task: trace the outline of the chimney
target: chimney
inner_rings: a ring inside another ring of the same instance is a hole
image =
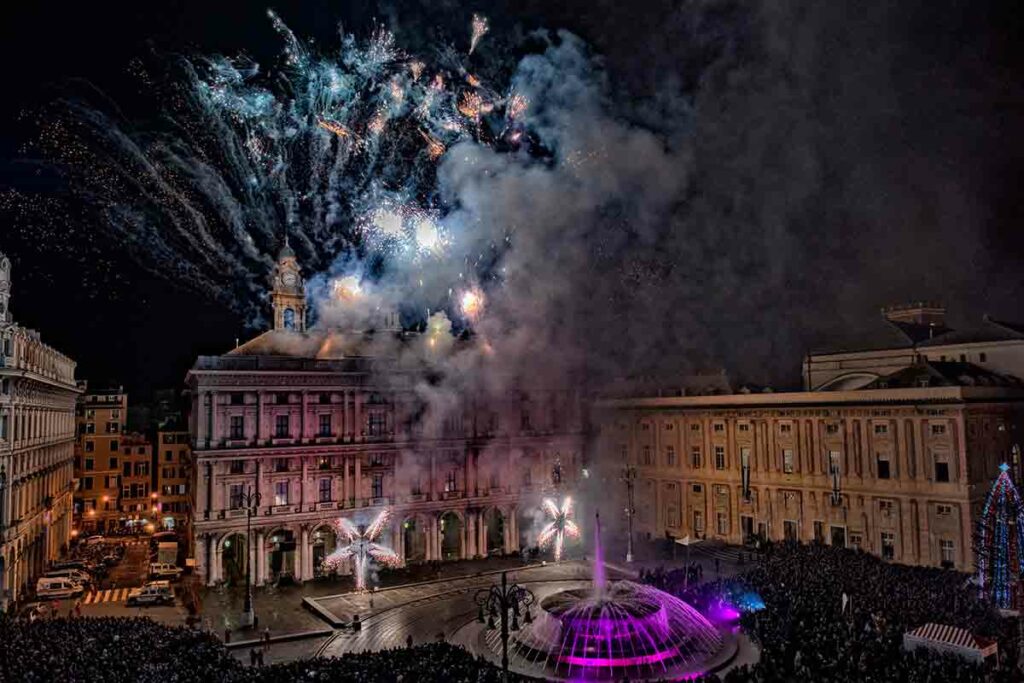
[[[920,301],[911,303],[894,305],[882,309],[883,317],[890,322],[906,325],[912,325],[933,328],[946,328],[945,308],[941,303],[926,301]]]

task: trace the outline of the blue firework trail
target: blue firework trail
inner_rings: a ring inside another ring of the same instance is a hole
[[[481,280],[487,273],[469,275],[478,262],[493,262],[482,254],[460,255],[456,232],[445,224],[446,208],[438,186],[437,164],[452,147],[464,141],[518,154],[529,138],[522,122],[528,103],[505,84],[484,82],[473,73],[468,50],[439,49],[431,60],[403,52],[392,33],[380,27],[364,38],[342,33],[339,46],[329,54],[298,38],[272,10],[267,13],[284,46],[279,63],[267,68],[246,57],[194,56],[159,61],[157,76],[140,61],[133,67],[161,107],[159,122],[142,129],[124,120],[113,106],[93,93],[64,97],[43,117],[39,146],[67,180],[67,188],[88,219],[104,224],[142,265],[163,276],[171,276],[259,321],[267,274],[285,229],[309,272],[325,272],[341,260],[363,264],[372,277],[395,272],[402,283],[421,282],[436,260],[463,261],[468,280]],[[454,282],[434,292],[421,292],[425,306],[444,307]],[[473,48],[483,35],[474,27]]]

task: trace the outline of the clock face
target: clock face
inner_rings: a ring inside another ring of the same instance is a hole
[[[287,286],[294,286],[297,281],[297,275],[293,272],[289,271],[282,274],[282,279],[283,283]]]

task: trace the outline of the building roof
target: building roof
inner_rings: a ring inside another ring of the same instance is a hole
[[[924,387],[976,386],[1003,387],[1024,387],[1024,382],[1013,376],[996,373],[971,363],[921,360],[922,361],[875,380],[863,387],[865,389],[886,389]]]
[[[984,315],[981,324],[971,327],[956,329],[948,327],[918,325],[896,321],[886,321],[885,325],[862,333],[861,337],[848,339],[843,346],[824,350],[812,351],[809,355],[817,357],[848,354],[863,352],[922,348],[933,348],[951,345],[1024,340],[1024,325],[995,319]]]
[[[272,330],[265,332],[232,350],[224,355],[231,356],[271,356],[328,360],[379,355],[381,338],[371,332],[355,332],[332,329],[316,329],[304,332],[286,330]]]

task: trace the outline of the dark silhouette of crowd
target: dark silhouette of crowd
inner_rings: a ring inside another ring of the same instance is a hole
[[[0,618],[0,681],[36,682],[173,683],[276,683],[282,681],[350,681],[362,683],[388,683],[433,681],[449,683],[498,683],[501,679],[500,669],[458,647],[442,642],[370,653],[353,654],[340,658],[324,658],[261,666],[243,666],[215,637],[192,629],[164,626],[145,618],[58,618],[33,621]],[[511,681],[525,680],[512,675]]]
[[[399,648],[371,653],[349,654],[342,658],[330,658],[305,660],[248,670],[252,675],[248,680],[260,683],[275,683],[279,681],[350,681],[362,683],[418,683],[424,681],[459,683],[500,683],[501,670],[485,660],[474,656],[464,649],[445,643],[432,643],[409,648]],[[510,674],[511,681],[531,680]]]
[[[241,668],[219,641],[208,635],[182,627],[171,628],[143,618],[62,618],[38,620],[33,622],[3,618],[0,622],[0,681],[38,682],[147,681],[170,683],[202,683],[230,679],[232,672]]]
[[[1017,658],[1016,623],[1002,618],[991,606],[980,601],[964,573],[888,563],[866,553],[818,544],[769,544],[740,577],[694,585],[686,580],[684,570],[648,573],[650,580],[704,611],[724,595],[734,604],[753,592],[765,602],[762,610],[746,612],[740,619],[745,633],[762,649],[758,664],[732,671],[723,678],[729,683],[752,681],[919,681],[932,683],[1021,680],[1015,669]],[[998,640],[1002,661],[976,665],[958,657],[925,650],[909,653],[902,650],[903,633],[929,622],[962,627],[979,636]]]

